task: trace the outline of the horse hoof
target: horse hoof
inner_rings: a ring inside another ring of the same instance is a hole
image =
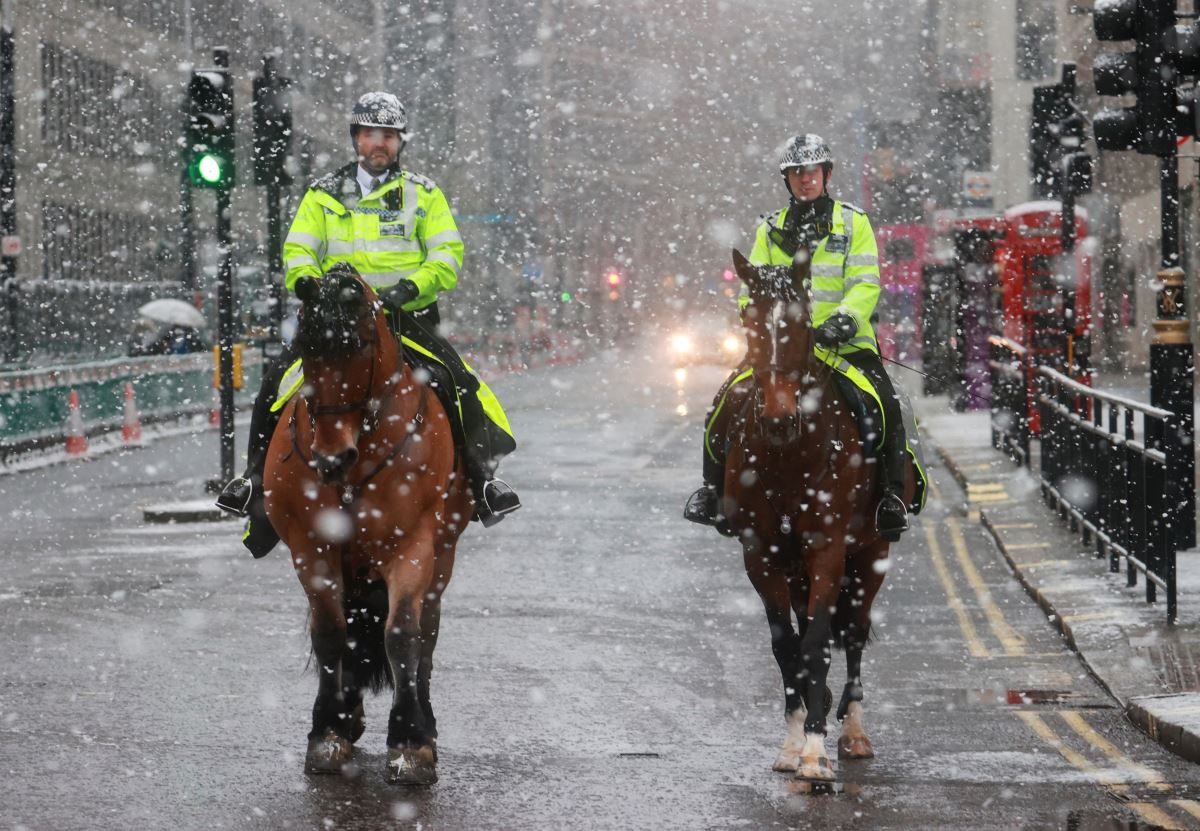
[[[341,773],[343,769],[350,760],[354,749],[350,741],[331,730],[327,730],[324,736],[319,739],[310,739],[306,756],[306,769],[311,773]]]
[[[864,735],[860,736],[849,736],[841,735],[838,740],[838,752],[840,758],[853,759],[869,759],[874,757],[873,747],[868,737]]]
[[[800,755],[799,751],[785,749],[780,751],[772,767],[773,771],[794,773],[798,769],[800,762]]]
[[[362,703],[360,702],[351,715],[350,742],[354,743],[359,740],[365,731],[365,711]]]
[[[802,757],[794,775],[794,780],[814,782],[833,782],[836,778],[830,762],[826,757]]]
[[[388,783],[409,786],[430,786],[438,781],[436,770],[436,753],[431,746],[415,747],[389,748],[386,774]]]

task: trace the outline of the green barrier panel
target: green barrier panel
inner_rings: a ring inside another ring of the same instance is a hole
[[[127,383],[132,383],[139,414],[143,417],[163,418],[209,410],[213,405],[213,356],[207,352],[189,355],[128,358],[0,374],[0,446],[21,444],[38,439],[65,435],[70,414],[69,405],[71,390],[78,392],[84,430],[121,425],[124,414],[124,391]],[[241,402],[249,401],[258,390],[262,369],[261,353],[246,350],[243,363],[245,385],[234,397]]]

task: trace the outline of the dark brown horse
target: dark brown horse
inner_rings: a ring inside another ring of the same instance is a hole
[[[287,406],[270,446],[264,477],[267,514],[289,548],[311,610],[311,637],[319,678],[305,765],[312,773],[341,771],[364,729],[363,690],[394,686],[387,731],[387,778],[394,783],[421,785],[436,782],[436,724],[430,702],[430,674],[439,625],[441,596],[451,577],[457,539],[471,517],[473,508],[446,414],[436,395],[413,378],[374,292],[355,274],[331,273],[323,279],[302,278],[295,287],[302,304],[297,340],[306,377],[300,395]]]
[[[844,758],[870,758],[874,752],[863,727],[861,657],[870,632],[870,610],[887,568],[889,544],[878,536],[873,523],[878,495],[876,465],[870,462],[856,420],[833,379],[830,367],[815,357],[811,314],[809,251],[802,247],[792,266],[751,266],[739,252],[733,251],[736,272],[749,289],[750,301],[744,313],[753,379],[731,426],[724,492],[724,513],[743,545],[746,572],[765,605],[773,651],[783,676],[787,734],[773,768],[793,772],[798,780],[829,781],[835,778],[825,745],[826,717],[832,701],[826,684],[833,647],[846,649],[848,679],[836,714],[843,726],[837,749]],[[905,498],[911,501],[913,485],[910,480]]]

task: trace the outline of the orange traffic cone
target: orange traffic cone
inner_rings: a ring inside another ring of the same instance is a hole
[[[214,387],[213,397],[213,401],[209,416],[209,425],[219,427],[221,422],[221,405],[220,401],[219,390]]]
[[[140,443],[142,439],[142,434],[139,415],[137,409],[132,384],[127,382],[124,392],[124,416],[122,430],[122,440],[124,444]]]
[[[88,441],[84,429],[78,393],[72,388],[69,401],[69,409],[68,432],[66,442],[67,453],[71,455],[86,455],[88,451]]]

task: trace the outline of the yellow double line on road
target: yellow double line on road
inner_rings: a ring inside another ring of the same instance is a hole
[[[1022,656],[1026,654],[1025,643],[1018,633],[1008,624],[970,556],[962,529],[956,517],[946,517],[942,524],[946,529],[959,567],[976,598],[990,629],[1000,643],[1006,656]],[[961,599],[942,550],[935,524],[927,523],[924,527],[931,557],[936,572],[946,594],[950,608],[954,611],[970,653],[974,657],[990,658],[990,653],[982,640]],[[933,489],[935,498],[941,500],[940,489],[934,484]]]
[[[1055,713],[1073,732],[1104,757],[1111,767],[1100,767],[1072,748],[1049,725],[1041,715],[1030,711],[1020,711],[1016,714],[1036,735],[1056,750],[1071,765],[1114,794],[1124,799],[1131,789],[1131,785],[1139,785],[1158,793],[1169,793],[1173,788],[1158,772],[1148,766],[1134,761],[1092,727],[1079,711],[1059,711]],[[1143,801],[1130,801],[1124,803],[1144,821],[1166,829],[1181,829],[1191,827],[1178,821],[1157,804]],[[1200,819],[1200,803],[1186,799],[1174,799],[1169,802],[1192,818]]]

